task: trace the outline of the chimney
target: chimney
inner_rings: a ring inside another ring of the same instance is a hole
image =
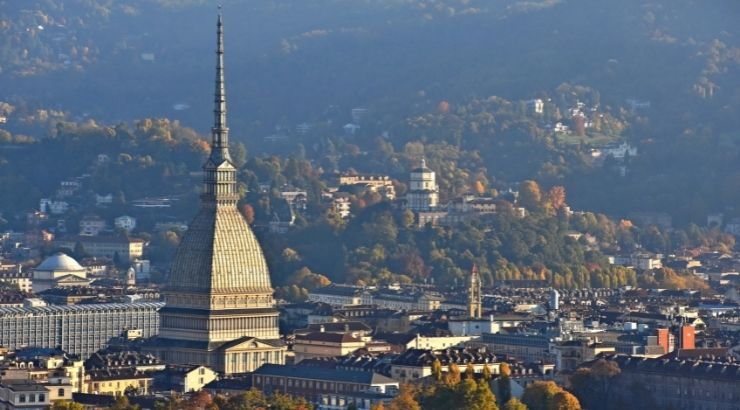
[[[656,330],[657,334],[657,344],[663,347],[663,353],[665,354],[669,352],[669,330],[666,328],[660,328]]]
[[[683,325],[680,329],[680,348],[688,350],[695,349],[695,330],[693,326],[687,325]]]

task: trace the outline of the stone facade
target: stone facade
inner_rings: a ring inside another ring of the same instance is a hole
[[[204,182],[200,209],[183,238],[174,259],[167,287],[163,291],[166,305],[161,312],[160,336],[147,342],[146,349],[155,353],[167,363],[178,364],[201,364],[226,374],[252,372],[265,363],[284,364],[286,349],[280,339],[278,328],[278,312],[275,306],[268,268],[258,241],[244,218],[237,210],[236,169],[229,155],[223,68],[223,24],[219,15],[218,34],[215,124],[212,130],[212,151],[204,167]]]

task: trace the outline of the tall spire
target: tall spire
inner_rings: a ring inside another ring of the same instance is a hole
[[[210,157],[204,166],[204,191],[202,197],[206,204],[214,203],[228,205],[235,205],[238,199],[236,188],[236,171],[229,153],[228,138],[228,128],[226,124],[226,105],[224,71],[223,19],[220,5],[217,26],[217,46],[216,53],[217,57],[215,90],[214,123],[212,130],[212,140]]]
[[[217,56],[214,110],[214,126],[212,130],[212,148],[211,157],[216,164],[223,162],[225,160],[231,161],[228,149],[228,129],[226,121],[226,101],[225,90],[224,67],[223,21],[220,4],[217,25],[217,47],[216,52]]]

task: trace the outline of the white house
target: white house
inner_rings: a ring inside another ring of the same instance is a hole
[[[136,218],[127,215],[123,215],[114,219],[114,224],[116,228],[125,230],[125,231],[129,232],[133,231],[136,227],[137,222]]]

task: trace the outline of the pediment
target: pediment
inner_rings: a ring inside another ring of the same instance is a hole
[[[259,339],[250,337],[245,337],[247,338],[240,339],[227,343],[223,348],[224,352],[236,352],[248,350],[260,350],[267,349],[274,350],[276,346],[260,341]]]

